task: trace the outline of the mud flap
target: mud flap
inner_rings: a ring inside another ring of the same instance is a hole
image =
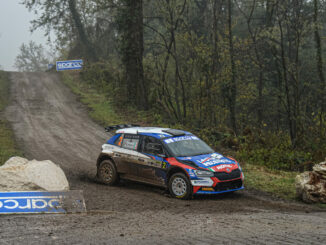
[[[40,213],[77,213],[86,212],[86,207],[84,198],[82,190],[71,190],[73,191],[59,192],[0,192],[0,214],[17,214]]]

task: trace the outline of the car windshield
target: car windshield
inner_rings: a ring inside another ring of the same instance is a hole
[[[169,138],[164,140],[163,141],[172,154],[176,157],[180,157],[193,156],[200,155],[209,154],[214,152],[208,145],[197,137],[192,135],[190,136],[185,136]]]

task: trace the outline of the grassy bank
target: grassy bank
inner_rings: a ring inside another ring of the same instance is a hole
[[[14,136],[9,124],[5,119],[3,115],[3,112],[8,103],[9,97],[9,80],[8,73],[1,71],[0,72],[0,165],[1,165],[12,156],[22,155],[21,154],[16,145],[14,140]]]
[[[111,124],[118,124],[123,123],[123,119],[114,111],[113,106],[110,100],[104,92],[98,91],[89,84],[82,82],[78,79],[78,73],[68,72],[62,72],[62,78],[63,82],[70,88],[72,92],[78,96],[80,100],[83,104],[87,105],[90,110],[89,113],[91,117],[97,122],[103,126]]]
[[[291,172],[276,170],[271,170],[265,167],[250,164],[246,163],[243,167],[245,177],[246,187],[252,188],[273,194],[278,197],[286,199],[295,200],[295,178],[297,174],[296,172]]]
[[[89,116],[93,119],[98,123],[103,126],[118,124],[135,123],[133,124],[148,125],[152,121],[149,113],[137,111],[132,108],[116,108],[113,103],[109,95],[112,92],[107,89],[100,90],[95,88],[92,84],[81,81],[79,77],[78,73],[73,72],[69,71],[70,72],[62,72],[61,74],[63,83],[68,86],[74,94],[78,96],[79,100],[89,108]]]
[[[78,95],[81,101],[89,107],[91,117],[102,125],[118,124],[120,123],[133,122],[140,123],[143,125],[149,123],[150,119],[146,113],[141,113],[134,111],[128,111],[115,108],[107,92],[101,91],[97,91],[91,84],[80,81],[77,73],[67,73],[62,74],[64,83],[77,95]],[[276,170],[271,170],[263,166],[258,166],[247,163],[248,164],[243,164],[243,168],[245,175],[246,182],[245,185],[249,188],[257,189],[275,195],[275,196],[287,199],[295,199],[295,188],[294,184],[296,173]],[[236,155],[235,153],[229,152],[232,155]]]

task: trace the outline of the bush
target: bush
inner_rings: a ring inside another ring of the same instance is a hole
[[[81,79],[97,90],[106,93],[107,97],[112,99],[116,104],[125,105],[128,99],[120,95],[126,94],[124,90],[126,89],[123,82],[121,71],[121,69],[118,69],[116,66],[109,62],[99,62],[95,63],[86,65],[81,73]]]
[[[243,141],[240,145],[239,151],[237,153],[237,158],[241,161],[263,166],[267,166],[268,168],[278,170],[287,170],[296,171],[300,170],[301,166],[308,162],[310,162],[313,160],[311,152],[306,152],[302,150],[297,149],[293,149],[289,138],[287,135],[281,132],[278,133],[266,132],[265,133],[255,134],[250,134],[242,137],[242,141]]]

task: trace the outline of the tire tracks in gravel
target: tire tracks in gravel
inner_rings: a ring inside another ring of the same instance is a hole
[[[86,202],[88,214],[54,215],[0,216],[0,243],[8,244],[24,242],[28,244],[52,243],[87,244],[193,244],[302,244],[319,244],[326,241],[326,213],[316,207],[279,200],[250,191],[244,191],[211,197],[203,196],[190,201],[183,201],[169,198],[162,189],[146,185],[126,181],[115,187],[110,187],[99,184],[94,180],[96,169],[95,163],[102,144],[109,137],[102,128],[89,118],[87,108],[79,102],[77,97],[61,82],[58,73],[45,73],[11,72],[11,102],[5,113],[13,128],[18,145],[29,159],[43,160],[48,159],[60,165],[66,174],[72,189],[83,189]]]

